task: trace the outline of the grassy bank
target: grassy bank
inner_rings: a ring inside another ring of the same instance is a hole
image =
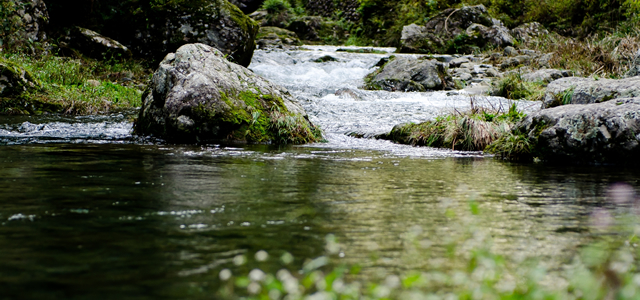
[[[331,234],[327,237],[326,256],[308,260],[300,270],[292,269],[287,264],[293,260],[289,253],[272,259],[279,261],[282,266],[281,270],[273,274],[254,269],[246,273],[234,274],[226,268],[219,272],[221,287],[218,292],[219,297],[225,299],[555,299],[638,299],[640,295],[640,265],[637,233],[640,229],[637,225],[640,219],[634,209],[634,196],[624,192],[634,188],[627,186],[616,186],[609,189],[612,203],[623,198],[628,202],[618,204],[616,211],[627,210],[614,219],[612,210],[601,208],[594,211],[590,217],[592,237],[591,241],[579,248],[571,260],[564,266],[550,270],[544,267],[539,258],[534,256],[524,260],[495,253],[492,249],[492,239],[489,230],[478,226],[477,220],[483,213],[476,202],[470,200],[468,213],[461,215],[447,213],[451,237],[446,247],[445,259],[425,270],[400,271],[376,277],[360,275],[361,267],[340,265],[338,252],[342,247]],[[411,259],[419,261],[433,259],[429,247],[420,243],[420,234],[409,228],[404,238],[407,245],[413,245]],[[256,252],[256,258],[268,258],[267,252]]]
[[[39,114],[47,112],[69,114],[98,114],[120,109],[135,108],[141,105],[141,96],[151,72],[141,61],[119,61],[105,62],[88,59],[80,59],[48,55],[39,57],[25,54],[7,52],[0,54],[0,58],[31,73],[40,87],[15,96],[0,98],[0,114]]]

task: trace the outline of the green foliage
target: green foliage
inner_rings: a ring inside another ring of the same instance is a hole
[[[486,108],[473,106],[475,100],[471,99],[471,110],[463,113],[458,112],[454,114],[439,117],[434,120],[418,124],[413,123],[397,126],[389,134],[387,138],[400,143],[423,146],[446,148],[468,151],[482,151],[495,141],[500,139],[510,131],[512,125],[526,116],[518,110],[515,104],[511,105],[507,111],[501,108]]]
[[[509,99],[520,100],[518,99],[537,100],[542,100],[544,93],[544,85],[539,82],[527,82],[523,80],[520,73],[512,73],[506,76],[495,84],[492,94],[496,96],[501,96]]]
[[[22,54],[11,54],[5,53],[3,58],[31,72],[36,80],[42,84],[42,89],[27,92],[17,100],[2,100],[6,103],[32,103],[40,107],[50,107],[46,111],[71,114],[91,114],[107,112],[114,109],[132,108],[141,106],[141,92],[137,86],[146,82],[150,73],[141,63],[133,61],[127,61],[110,64],[93,60],[85,60],[48,56],[36,58]],[[2,113],[15,114],[43,112],[37,109],[24,110],[12,105],[5,105]]]

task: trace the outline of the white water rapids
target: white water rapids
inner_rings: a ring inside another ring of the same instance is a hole
[[[389,142],[369,139],[357,139],[346,136],[352,132],[365,137],[388,132],[397,124],[430,120],[440,115],[469,110],[471,105],[507,109],[515,102],[520,110],[529,112],[539,109],[540,103],[527,101],[513,101],[500,97],[469,95],[463,91],[455,92],[442,91],[421,93],[417,92],[408,92],[367,91],[359,88],[364,84],[364,77],[375,70],[378,63],[382,58],[391,56],[395,48],[365,48],[388,53],[382,54],[367,54],[336,51],[341,48],[359,49],[355,47],[314,46],[303,46],[302,50],[290,51],[279,51],[259,50],[255,52],[250,69],[268,79],[287,88],[297,98],[307,111],[312,122],[321,126],[329,143],[323,146],[328,147],[391,151],[396,154],[424,156],[439,155],[459,155],[464,153],[395,145]],[[334,60],[316,62],[321,58],[329,56]],[[345,89],[350,91],[339,96],[336,92]]]
[[[249,67],[254,72],[288,89],[299,101],[307,111],[312,122],[321,126],[325,133],[326,143],[310,145],[314,147],[341,149],[378,150],[392,155],[437,157],[482,154],[393,144],[392,142],[365,138],[355,138],[348,135],[354,133],[360,136],[370,137],[376,134],[387,133],[397,124],[430,120],[441,114],[469,110],[472,100],[474,105],[508,109],[514,102],[500,97],[472,96],[461,92],[443,92],[411,93],[361,90],[366,75],[376,70],[376,66],[381,59],[393,55],[394,48],[365,48],[375,50],[378,54],[354,53],[340,51],[334,46],[305,46],[298,50],[289,51],[257,50]],[[43,116],[2,117],[0,128],[0,144],[61,143],[140,143],[146,140],[131,135],[133,121],[136,111],[123,114],[118,113],[104,116],[83,116],[79,117]],[[517,101],[518,107],[526,112],[539,109],[539,102]],[[330,61],[316,62],[319,58],[331,56]],[[341,95],[335,95],[339,90],[348,90]],[[345,48],[360,49],[356,47],[340,47]]]

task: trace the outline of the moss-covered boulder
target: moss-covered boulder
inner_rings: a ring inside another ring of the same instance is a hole
[[[268,27],[261,27],[256,39],[256,43],[259,49],[290,49],[302,45],[302,43],[298,37],[294,32],[284,29],[276,27]]]
[[[203,44],[189,44],[166,56],[155,73],[149,90],[143,97],[143,103],[135,129],[138,134],[153,135],[174,142],[196,143],[201,142],[293,143],[298,144],[321,140],[321,131],[310,122],[304,110],[287,90],[271,83],[247,69],[226,60],[223,53],[216,49]]]
[[[10,97],[19,95],[30,90],[38,89],[41,86],[31,73],[17,65],[5,60],[0,59],[0,97]]]
[[[365,77],[365,89],[374,90],[398,91],[407,92],[422,92],[432,90],[441,90],[453,85],[448,75],[444,64],[436,61],[408,56],[402,56],[400,57],[393,57],[385,64],[377,70]]]
[[[48,0],[53,28],[61,28],[79,26],[93,30],[120,42],[128,47],[136,56],[161,60],[165,55],[188,43],[203,43],[217,48],[234,61],[244,66],[249,66],[255,47],[255,37],[258,31],[258,24],[248,17],[236,6],[225,0],[176,0],[166,1],[144,0],[107,0],[97,1],[75,0]]]
[[[487,46],[502,47],[513,44],[513,39],[510,35],[509,30],[498,21],[491,18],[483,4],[474,6],[467,6],[457,9],[450,8],[443,11],[434,16],[423,26],[412,24],[405,26],[402,31],[399,51],[405,53],[467,53]]]

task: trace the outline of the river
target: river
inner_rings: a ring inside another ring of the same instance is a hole
[[[445,113],[468,108],[470,104],[508,107],[512,103],[502,98],[440,93],[391,93],[358,90],[363,78],[382,57],[391,55],[336,52],[336,47],[308,46],[306,51],[256,51],[250,70],[288,88],[306,108],[312,121],[323,128],[328,142],[302,146],[236,145],[170,145],[158,140],[130,135],[135,111],[93,117],[29,116],[0,118],[0,298],[9,299],[214,299],[222,268],[238,274],[257,268],[272,273],[285,266],[280,257],[291,254],[294,259],[287,268],[298,269],[305,261],[334,251],[342,263],[363,266],[362,276],[378,278],[411,270],[427,270],[442,261],[447,244],[454,241],[459,223],[468,221],[470,203],[476,203],[480,214],[472,221],[491,235],[494,251],[516,260],[534,256],[551,269],[560,269],[592,236],[589,216],[595,208],[613,206],[606,199],[607,188],[615,182],[627,182],[637,188],[640,175],[634,170],[621,167],[562,166],[508,163],[479,153],[397,145],[390,142],[348,136],[353,133],[365,137],[390,130],[395,124],[428,120]],[[539,109],[539,103],[516,102],[525,112]],[[327,250],[327,235],[336,237],[338,248]],[[336,61],[314,62],[329,54]],[[349,89],[348,95],[335,96],[336,90]],[[420,245],[417,255],[413,240]]]

